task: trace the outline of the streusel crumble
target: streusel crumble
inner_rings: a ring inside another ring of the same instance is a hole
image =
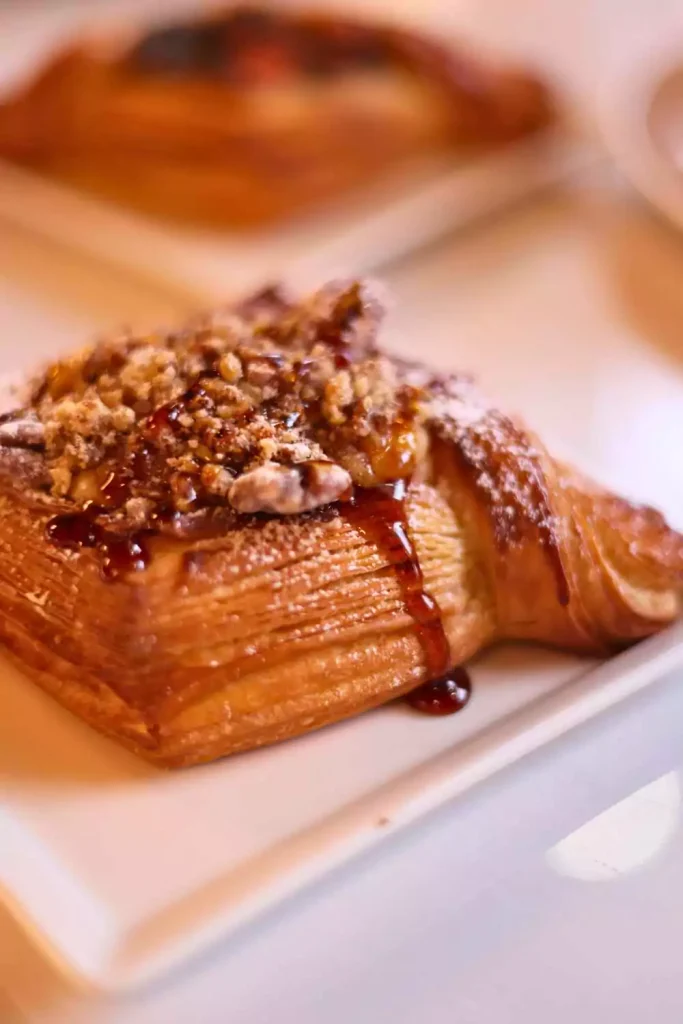
[[[95,505],[111,523],[141,528],[163,515],[189,513],[207,506],[224,505],[245,513],[297,514],[344,498],[354,485],[366,487],[411,476],[426,444],[424,425],[437,395],[411,382],[410,368],[381,354],[376,347],[376,332],[383,315],[381,304],[365,285],[353,282],[329,284],[302,302],[294,302],[278,288],[269,288],[240,303],[194,320],[181,332],[126,335],[100,342],[49,367],[33,385],[26,404],[0,421],[0,443],[41,449],[49,476],[45,486],[54,497],[70,499],[80,508]]]

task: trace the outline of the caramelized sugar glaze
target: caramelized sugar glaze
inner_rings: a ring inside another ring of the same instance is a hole
[[[406,700],[416,709],[429,714],[438,715],[450,714],[460,710],[468,701],[471,691],[469,677],[463,668],[452,668],[450,645],[444,629],[442,614],[437,600],[425,589],[425,582],[416,547],[410,536],[406,505],[407,481],[401,480],[371,488],[356,488],[344,513],[351,523],[360,529],[382,552],[391,566],[400,587],[404,608],[411,618],[425,657],[427,682],[409,694]]]

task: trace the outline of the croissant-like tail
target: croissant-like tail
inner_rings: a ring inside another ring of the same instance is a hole
[[[634,641],[652,633],[681,614],[683,593],[683,536],[670,528],[661,514],[652,508],[636,505],[599,488],[591,481],[562,465],[554,465],[553,499],[565,546],[564,563],[574,607],[566,609],[582,628],[609,647]]]
[[[495,596],[498,638],[527,639],[594,653],[608,653],[653,633],[678,617],[683,605],[683,536],[669,527],[661,514],[650,508],[634,505],[600,488],[591,481],[549,456],[534,436],[495,409],[487,409],[470,424],[447,417],[437,425],[433,457],[433,480],[463,524],[470,548],[479,552],[479,559],[487,565]]]

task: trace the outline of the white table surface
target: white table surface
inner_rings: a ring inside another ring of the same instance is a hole
[[[442,1024],[541,1024],[567,1021],[679,1024],[683,1017],[680,954],[683,943],[683,831],[680,826],[683,680],[669,679],[532,758],[280,909],[163,986],[124,1000],[73,990],[44,963],[6,917],[0,917],[0,1020],[63,1024],[220,1024],[235,1021],[311,1024]],[[397,295],[405,338],[419,331],[449,332],[457,363],[457,339],[464,331],[484,345],[515,344],[521,349],[519,378],[490,381],[505,398],[523,410],[529,381],[524,362],[556,353],[556,373],[581,373],[571,362],[572,333],[590,331],[608,373],[609,338],[626,332],[635,347],[650,346],[662,363],[683,361],[683,241],[616,184],[610,174],[602,173],[429,250],[385,274]],[[181,306],[173,296],[141,290],[133,279],[92,270],[80,258],[15,230],[0,229],[0,371],[83,333],[115,322],[167,319]],[[539,36],[545,28],[559,68],[578,96],[595,86],[586,72],[571,79],[572,61],[557,40],[582,37],[587,5],[519,0],[506,37],[518,48],[540,53]],[[612,49],[615,24],[625,40],[651,21],[652,3],[601,1],[581,52],[589,65]],[[683,409],[660,409],[659,418],[631,423],[638,396],[623,412],[634,431],[634,457],[642,458],[649,437],[666,438],[667,421],[681,423]],[[489,13],[485,35],[504,36],[501,13],[511,0],[453,4],[466,24],[481,24],[481,8]],[[683,496],[680,474],[653,470],[648,497],[671,504]],[[567,410],[560,441],[570,450],[595,425],[585,410]],[[607,473],[618,484],[620,468],[598,451]],[[2,17],[21,21],[11,4],[0,16],[3,45]],[[543,430],[543,406],[537,402],[536,425]],[[657,1],[658,12],[675,5]]]

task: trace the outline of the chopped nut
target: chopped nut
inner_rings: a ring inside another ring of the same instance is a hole
[[[270,437],[259,439],[258,446],[259,456],[265,460],[271,460],[276,454],[278,450],[278,445],[274,438]]]
[[[125,505],[126,517],[132,527],[137,528],[144,526],[153,510],[153,501],[140,497],[136,497],[128,500]]]
[[[169,467],[177,469],[182,473],[193,475],[198,469],[198,464],[192,453],[185,453],[175,458],[170,458],[168,461]]]
[[[209,463],[202,468],[201,479],[201,483],[209,493],[221,497],[226,497],[233,481],[232,474],[226,469],[219,465]]]
[[[69,398],[65,398],[55,407],[54,416],[55,420],[68,433],[84,436],[94,436],[103,430],[110,421],[111,411],[101,400],[98,394],[88,392],[79,402]]]
[[[90,501],[97,501],[101,496],[101,492],[96,473],[90,469],[73,476],[71,482],[69,490],[69,496],[78,503],[83,504]]]
[[[220,373],[223,379],[229,383],[235,383],[242,375],[242,366],[240,361],[234,353],[228,352],[221,357],[218,364]]]
[[[289,443],[285,442],[280,445],[278,450],[280,457],[284,457],[285,462],[295,464],[305,462],[313,458],[324,458],[324,452],[320,449],[318,445],[312,446],[307,442],[297,442]]]
[[[343,371],[336,374],[324,385],[324,401],[323,410],[329,422],[333,425],[338,425],[346,421],[344,409],[351,404],[354,398],[354,391],[351,376],[348,371]]]
[[[133,410],[126,406],[121,405],[112,408],[112,424],[115,430],[122,432],[127,432],[135,425],[135,414]]]
[[[197,494],[193,477],[185,473],[177,473],[172,475],[170,482],[175,507],[180,511],[185,512],[191,510],[197,499]]]
[[[246,373],[246,378],[250,384],[262,387],[273,381],[277,374],[277,368],[271,363],[265,360],[254,359],[247,362]]]
[[[108,408],[115,410],[122,405],[123,399],[123,393],[122,389],[113,387],[111,390],[103,390],[101,386],[99,389],[99,394],[102,401]],[[133,422],[135,419],[135,415],[133,414]]]
[[[348,490],[352,482],[348,473],[341,467],[332,463],[315,463],[310,474],[301,472],[304,467],[288,467],[270,462],[239,476],[232,485],[229,494],[230,503],[237,511],[245,513],[267,512],[285,515],[297,514],[337,500]]]
[[[58,496],[65,496],[69,492],[71,483],[72,475],[70,471],[64,465],[57,465],[50,470],[50,474],[52,479],[54,493]]]
[[[23,448],[38,447],[43,445],[45,438],[45,429],[42,423],[33,416],[27,416],[20,418],[8,420],[0,424],[0,445]]]
[[[13,418],[0,421],[0,444],[38,446],[54,495],[68,495],[79,506],[92,499],[96,484],[111,467],[123,465],[126,484],[115,519],[140,526],[170,501],[181,512],[223,499],[239,511],[267,511],[283,515],[296,514],[339,499],[353,482],[370,487],[395,473],[408,475],[419,457],[420,441],[437,400],[421,392],[409,401],[403,385],[413,371],[407,363],[382,357],[374,345],[382,308],[362,284],[337,281],[297,304],[271,289],[249,301],[195,320],[181,331],[141,335],[125,334],[55,363],[33,387],[30,404]],[[453,402],[455,395],[442,388],[438,399]]]
[[[332,462],[316,460],[308,464],[303,464],[301,467],[305,493],[307,497],[306,507],[310,509],[315,507],[333,502],[342,497],[352,487],[352,480],[348,472],[342,467]]]

